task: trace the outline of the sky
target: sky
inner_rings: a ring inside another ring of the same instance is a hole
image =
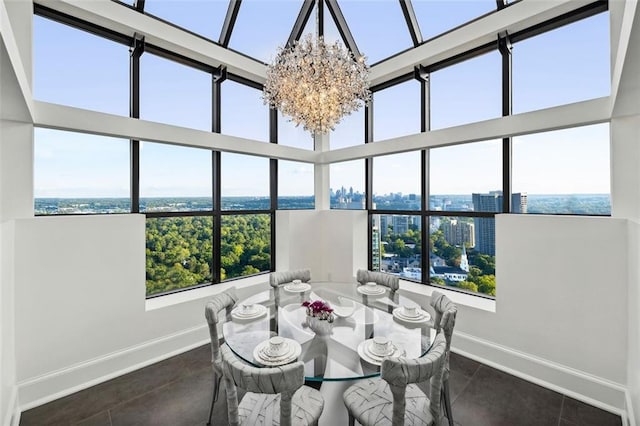
[[[609,95],[609,36],[608,13],[604,13],[513,45],[513,88],[514,114]],[[38,100],[126,116],[129,112],[129,48],[35,15],[34,20],[34,97]],[[579,128],[513,138],[513,190],[530,193],[609,193],[609,147],[608,124]],[[127,197],[129,193],[129,140],[44,129],[35,129],[35,197]],[[210,131],[211,127],[211,77],[207,74],[145,52],[141,60],[141,119]],[[493,118],[500,116],[500,54],[492,52],[431,74],[431,129],[436,129]],[[211,192],[211,157],[209,151],[147,142],[141,144],[141,196],[208,196]],[[500,189],[500,141],[488,141],[431,150],[430,194],[465,194]],[[397,0],[343,1],[339,3],[360,51],[367,56],[369,65],[412,46]],[[298,12],[300,2],[244,0],[230,42],[231,48],[270,63],[279,47],[285,43]],[[410,81],[374,94],[374,141],[416,133],[420,130],[420,84]],[[268,107],[263,104],[260,91],[226,80],[222,87],[222,133],[268,142]],[[226,13],[227,1],[146,0],[145,10],[216,41]],[[457,1],[412,1],[425,40],[492,10],[495,0]],[[268,196],[268,159],[223,153],[222,196]],[[419,152],[383,156],[374,159],[374,193],[419,193]],[[280,160],[279,173],[279,195],[313,195],[313,165]],[[331,150],[364,143],[364,109],[345,117],[330,136]],[[364,159],[331,165],[331,188],[353,187],[355,191],[364,192]],[[306,149],[314,149],[311,136],[279,116],[279,143]],[[331,42],[340,38],[329,12],[325,12],[325,38]],[[315,17],[313,13],[304,33],[314,31]]]

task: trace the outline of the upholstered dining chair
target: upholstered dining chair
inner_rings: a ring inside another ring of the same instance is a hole
[[[399,277],[397,276],[380,272],[359,269],[357,272],[356,279],[358,283],[362,285],[368,282],[375,282],[379,285],[382,285],[388,287],[393,291],[397,291],[399,288]]]
[[[300,361],[282,366],[259,368],[248,364],[236,356],[227,345],[223,345],[220,352],[222,360],[223,378],[226,390],[229,426],[251,425],[278,426],[303,425],[317,425],[324,406],[324,400],[319,391],[304,385],[304,364]],[[236,385],[247,392],[238,405]]]
[[[222,362],[220,356],[220,337],[218,333],[218,325],[220,321],[220,313],[224,310],[229,311],[234,307],[237,300],[235,289],[233,287],[228,290],[212,297],[207,303],[205,307],[205,315],[209,328],[211,344],[213,379],[213,393],[210,411],[207,425],[211,425],[211,419],[214,405],[218,397],[222,373]]]
[[[270,285],[276,289],[280,284],[288,283],[294,280],[294,279],[298,279],[305,283],[311,281],[311,275],[309,269],[298,269],[300,270],[279,271],[271,273],[269,279]]]
[[[446,354],[446,340],[442,333],[438,333],[429,352],[423,357],[415,359],[400,357],[387,358],[382,361],[380,378],[362,380],[351,386],[344,392],[343,398],[349,414],[349,425],[354,426],[356,418],[362,426],[386,425],[399,426],[438,425],[441,417],[440,403],[441,399],[441,383]],[[423,382],[430,380],[429,395],[425,394],[416,383]]]
[[[457,311],[457,306],[445,295],[437,291],[432,292],[430,304],[434,310],[434,327],[437,332],[443,331],[446,341],[446,356],[443,377],[443,392],[445,412],[450,426],[454,426],[451,405],[451,401],[449,385],[450,365],[449,365],[451,341],[456,319]]]

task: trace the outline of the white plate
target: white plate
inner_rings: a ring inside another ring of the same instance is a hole
[[[261,317],[267,312],[267,308],[263,305],[257,305],[252,305],[256,308],[249,313],[243,312],[244,308],[243,306],[239,306],[235,308],[231,311],[231,315],[233,319],[244,320],[252,319],[256,319]]]
[[[376,355],[370,353],[367,348],[371,341],[371,339],[362,342],[358,345],[357,350],[358,353],[361,358],[371,364],[381,366],[382,360],[388,357],[396,357],[403,356],[405,351],[396,347],[396,351],[393,353],[385,357],[380,357]]]
[[[402,321],[413,323],[421,323],[428,322],[431,318],[430,314],[426,311],[419,309],[420,315],[415,317],[410,317],[406,316],[402,313],[404,308],[398,307],[393,310],[393,316]]]
[[[376,286],[376,290],[375,291],[367,289],[364,285],[360,285],[362,286],[357,287],[357,291],[361,294],[371,296],[377,295],[381,295],[385,293],[385,287],[381,286]]]
[[[339,296],[338,295],[339,304],[333,304],[332,309],[333,307],[333,312],[336,316],[345,318],[351,316],[355,311],[355,302],[352,300]]]
[[[288,346],[288,352],[277,358],[269,357],[264,356],[264,348],[269,344],[268,340],[261,342],[254,348],[253,355],[255,360],[261,364],[267,366],[277,366],[290,363],[296,360],[301,353],[301,345],[294,340],[286,338],[284,339]]]
[[[398,349],[394,344],[390,342],[390,346],[391,350],[388,354],[382,355],[375,353],[372,349],[373,342],[371,338],[370,340],[367,340],[367,343],[363,347],[366,354],[370,356],[371,358],[375,359],[379,359],[381,360],[389,356],[391,356],[398,351]]]
[[[288,284],[283,287],[285,291],[293,293],[300,293],[305,292],[311,289],[311,285],[307,283],[302,283],[298,285],[290,284]]]

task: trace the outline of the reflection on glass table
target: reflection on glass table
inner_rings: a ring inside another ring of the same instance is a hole
[[[430,314],[422,309],[414,300],[385,288],[382,294],[368,295],[358,291],[358,283],[312,282],[310,289],[298,292],[284,291],[284,287],[266,290],[239,301],[223,325],[223,333],[226,342],[235,353],[247,362],[260,367],[266,366],[256,356],[258,346],[263,347],[272,336],[281,336],[294,347],[300,346],[298,359],[305,363],[305,381],[352,380],[379,375],[380,363],[384,356],[405,356],[411,358],[421,357],[428,352],[435,336]],[[307,315],[307,309],[301,304],[308,300],[324,300],[334,309],[334,322],[319,321]],[[376,337],[377,346],[372,345]]]

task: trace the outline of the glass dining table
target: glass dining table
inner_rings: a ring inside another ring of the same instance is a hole
[[[380,360],[370,356],[363,348],[365,343],[369,343],[374,337],[388,339],[396,350],[393,356],[420,357],[428,352],[435,336],[432,319],[433,313],[418,304],[408,296],[377,285],[376,294],[365,294],[357,283],[311,282],[306,291],[289,291],[283,286],[263,291],[238,301],[235,309],[260,307],[261,315],[254,318],[242,318],[227,311],[227,319],[222,328],[224,339],[232,351],[247,362],[260,367],[266,366],[254,356],[257,347],[275,335],[294,340],[300,344],[300,353],[297,359],[303,361],[305,366],[305,381],[343,381],[378,376],[380,372]],[[303,301],[326,301],[334,310],[335,318],[333,322],[309,320]],[[399,315],[405,312],[410,312],[413,307],[423,314],[419,319]]]

